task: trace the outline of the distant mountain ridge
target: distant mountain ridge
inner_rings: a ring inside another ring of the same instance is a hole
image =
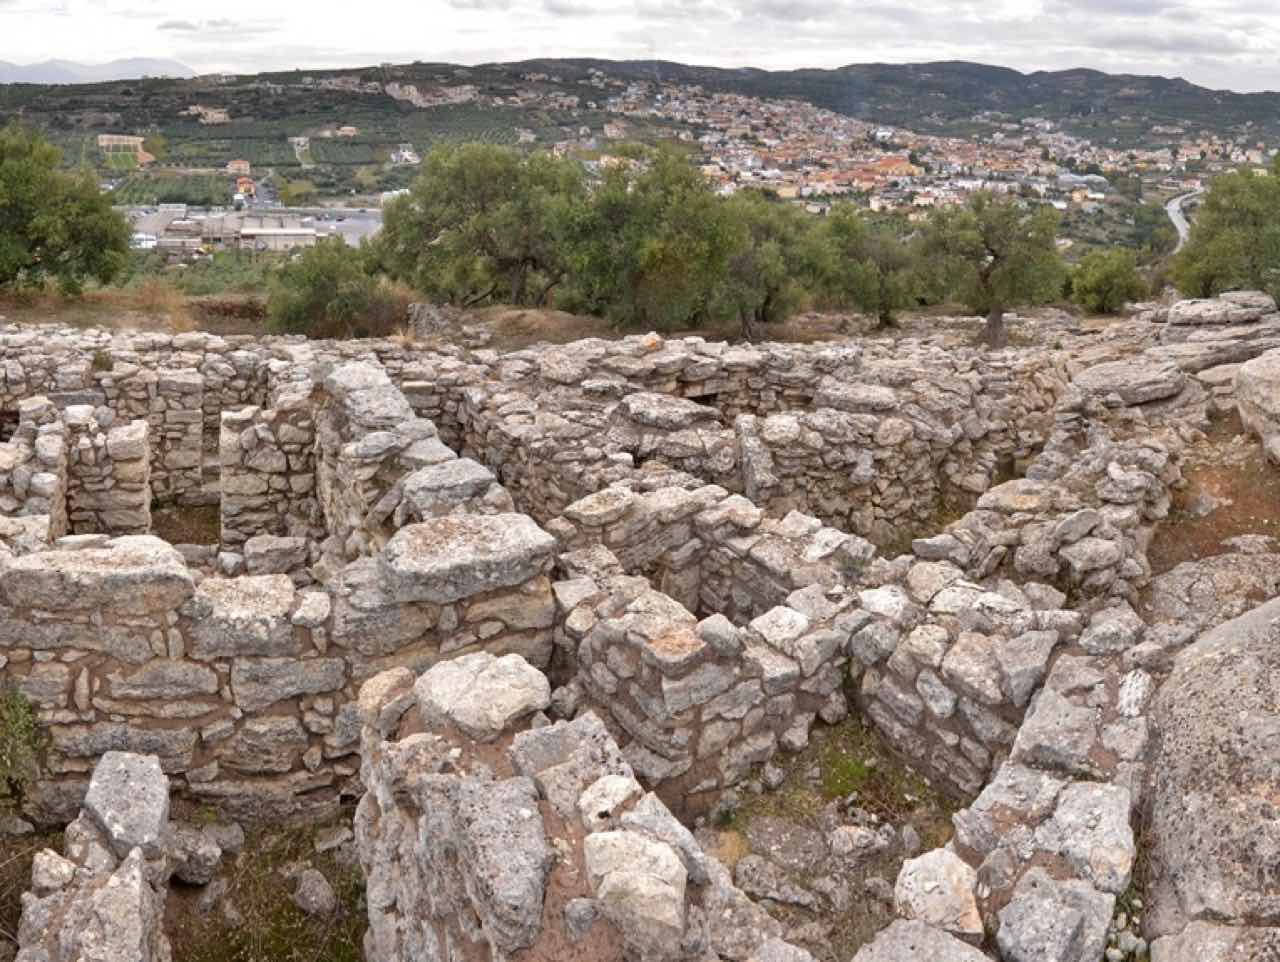
[[[1206,131],[1245,146],[1280,145],[1280,92],[1244,93],[1201,87],[1179,78],[1106,73],[1088,68],[1023,73],[1011,68],[961,61],[906,64],[863,63],[828,69],[719,68],[666,61],[546,58],[515,62],[463,65],[425,61],[361,67],[279,70],[237,75],[216,84],[216,100],[236,117],[314,127],[333,122],[332,113],[367,109],[386,114],[389,144],[412,133],[399,125],[403,103],[370,101],[368,95],[301,84],[303,78],[354,76],[366,82],[474,86],[481,96],[510,101],[524,89],[556,89],[590,103],[610,97],[608,88],[598,93],[593,70],[620,81],[661,81],[768,99],[796,99],[880,125],[955,137],[991,136],[1004,125],[1018,137],[1021,121],[1032,117],[1101,146],[1138,147],[1174,145]],[[135,59],[90,67],[58,60],[19,69],[0,62],[0,117],[19,112],[33,122],[60,114],[72,101],[90,124],[110,113],[121,127],[164,125],[200,91],[207,96],[212,80],[173,60]],[[522,128],[548,123],[540,107],[515,123]],[[129,77],[110,81],[84,78],[85,72]],[[142,76],[174,78],[154,81],[144,89],[135,80]],[[443,115],[462,108],[430,108]],[[559,126],[576,127],[568,117]]]
[[[542,59],[499,66],[551,72],[598,69],[619,77],[704,84],[707,88],[769,98],[792,97],[842,113],[906,127],[931,128],[989,110],[1017,116],[1037,115],[1074,122],[1195,124],[1218,130],[1237,125],[1257,124],[1275,129],[1280,112],[1280,92],[1243,93],[1202,87],[1180,78],[1108,73],[1086,68],[1023,73],[1012,68],[962,61],[905,64],[863,63],[827,69],[774,70],[696,66],[666,61],[618,61],[583,59]]]
[[[194,70],[178,61],[166,59],[131,58],[116,60],[101,64],[85,64],[72,61],[52,59],[39,63],[23,65],[0,61],[0,83],[67,84],[81,84],[138,79],[144,77],[171,77],[190,78],[196,75]]]

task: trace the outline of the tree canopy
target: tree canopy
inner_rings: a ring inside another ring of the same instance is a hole
[[[759,338],[761,325],[781,321],[810,304],[869,313],[885,326],[910,305],[953,298],[989,315],[988,340],[1003,344],[1003,310],[1053,299],[1063,291],[1065,271],[1056,247],[1057,213],[1037,204],[978,193],[966,206],[936,212],[922,231],[902,217],[871,214],[846,201],[832,205],[822,217],[764,191],[744,187],[724,197],[684,155],[666,149],[623,147],[589,174],[577,161],[480,144],[464,144],[431,149],[409,193],[387,205],[383,230],[372,246],[374,268],[433,297],[466,306],[488,303],[559,307],[607,317],[624,326],[671,330],[737,321],[745,339]],[[280,293],[278,324],[287,325],[288,297]],[[337,262],[325,264],[326,277],[339,271]]]
[[[126,220],[112,208],[109,197],[101,193],[90,171],[68,172],[58,169],[59,152],[37,134],[14,124],[0,130],[0,287],[37,287],[52,279],[66,293],[79,293],[87,279],[106,284],[116,277],[127,264],[131,231]]]
[[[521,154],[513,150],[478,143],[436,147],[425,156],[421,173],[406,196],[397,199],[387,209],[379,246],[382,263],[390,274],[432,295],[467,304],[493,299],[521,305],[544,305],[553,289],[566,279],[570,246],[568,229],[584,196],[581,171],[577,164],[541,153]]]
[[[1107,250],[1095,250],[1087,254],[1074,269],[1071,276],[1072,298],[1086,310],[1095,313],[1112,313],[1121,309],[1126,303],[1137,299],[1145,293],[1146,288],[1137,270],[1136,259],[1132,251],[1115,248]]]
[[[881,221],[871,222],[863,212],[850,203],[839,203],[832,207],[818,229],[820,290],[826,303],[835,307],[852,307],[875,317],[881,326],[893,324],[897,312],[914,303],[919,289],[918,252],[902,235],[901,226]]]
[[[1025,207],[987,192],[977,192],[964,207],[944,208],[933,213],[925,233],[924,248],[933,268],[946,278],[957,299],[971,310],[988,315],[984,339],[990,347],[1002,347],[1008,342],[1003,320],[1005,311],[1018,305],[1048,303],[1062,292],[1066,270],[1056,245],[1057,212],[1048,206]]]
[[[670,151],[657,151],[642,165],[615,165],[605,170],[601,182],[573,222],[571,249],[575,286],[587,309],[609,316],[623,324],[668,330],[708,320],[728,267],[735,240],[742,240],[745,226],[733,224],[725,205],[698,170]]]
[[[338,235],[319,239],[314,246],[294,256],[271,282],[267,302],[268,323],[272,330],[284,333],[303,333],[314,336],[381,336],[405,321],[408,305],[408,294],[393,290],[385,278],[378,278],[370,269],[371,256],[367,248],[353,250]]]
[[[1280,295],[1280,163],[1278,159],[1268,177],[1242,171],[1221,175],[1212,181],[1194,220],[1188,242],[1175,258],[1172,277],[1180,292],[1189,297],[1210,297],[1231,289],[1246,288],[1265,290],[1275,296]]]
[[[792,205],[769,199],[758,191],[744,191],[736,194],[725,203],[724,209],[731,235],[731,249],[721,293],[721,301],[727,312],[739,319],[743,339],[756,340],[759,336],[759,324],[786,320],[805,300],[815,268],[816,251],[811,217]]]

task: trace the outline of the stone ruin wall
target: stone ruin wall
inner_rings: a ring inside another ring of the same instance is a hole
[[[16,558],[0,563],[4,669],[37,702],[54,738],[55,775],[42,800],[61,819],[74,814],[98,757],[116,748],[155,754],[178,790],[259,816],[329,805],[340,791],[364,795],[356,825],[370,892],[370,958],[389,960],[431,944],[473,947],[491,959],[531,946],[560,947],[599,913],[619,942],[599,949],[660,958],[804,959],[769,919],[687,847],[669,810],[697,811],[775,753],[803,748],[810,726],[857,708],[918,768],[965,800],[952,845],[907,862],[894,893],[900,919],[857,954],[858,962],[896,961],[907,944],[957,962],[989,958],[972,946],[990,932],[1005,960],[1096,958],[1137,854],[1130,821],[1144,794],[1147,702],[1179,638],[1137,618],[1131,602],[1149,575],[1145,546],[1179,479],[1177,445],[1112,415],[1150,402],[1121,396],[1115,374],[1079,379],[1084,400],[1053,360],[982,366],[921,381],[910,365],[854,358],[836,349],[742,348],[634,338],[542,353],[422,359],[386,344],[381,366],[333,367],[364,352],[279,343],[243,427],[286,458],[287,478],[313,473],[325,543],[309,556],[324,576],[301,591],[286,573],[224,579],[193,568],[155,538],[74,537],[44,551],[0,528]],[[922,503],[936,514],[940,487],[895,503],[920,459],[973,496],[973,510],[892,560],[851,531],[904,521]],[[488,826],[514,823],[513,851],[535,853],[495,872],[543,914],[485,892],[467,867],[496,859]],[[856,492],[860,520],[830,502],[823,477],[856,484],[869,450],[875,480]],[[1049,956],[1033,936],[1040,919],[1064,917],[1072,953]],[[279,439],[280,410],[312,413],[315,441]],[[413,820],[424,810],[439,815],[440,847],[413,837]],[[1032,458],[1024,478],[991,487],[1003,461]],[[967,405],[958,421],[925,401],[946,391]],[[475,698],[477,679],[500,680],[494,699]],[[715,921],[733,906],[738,944]],[[543,903],[552,876],[569,901]],[[511,689],[533,696],[507,715]]]
[[[361,681],[393,664],[423,668],[443,656],[481,649],[524,653],[535,665],[548,665],[552,641],[551,539],[521,515],[490,518],[443,519],[405,528],[380,555],[344,568],[331,590],[298,591],[288,576],[199,577],[173,548],[153,537],[79,536],[56,548],[14,558],[0,570],[0,640],[5,674],[33,703],[50,736],[46,780],[38,794],[50,821],[72,810],[95,762],[107,750],[157,754],[179,790],[257,816],[330,805],[356,770],[357,728],[353,696]],[[508,544],[502,575],[485,577],[479,555]],[[451,562],[437,559],[437,547],[454,553]]]
[[[1067,373],[1052,355],[980,362],[972,354],[936,352],[906,363],[882,355],[865,356],[862,348],[818,346],[806,349],[778,345],[729,349],[694,338],[667,342],[630,338],[617,342],[583,342],[566,349],[504,355],[497,366],[500,387],[481,382],[465,391],[463,449],[489,464],[520,505],[542,521],[554,518],[570,504],[655,462],[744,494],[777,517],[793,509],[816,515],[833,526],[883,542],[901,538],[904,529],[923,530],[954,501],[970,502],[1017,460],[1030,458],[1051,433],[1055,403],[1066,386]]]
[[[52,404],[46,398],[25,398],[18,406],[19,417],[13,437],[0,445],[0,515],[9,518],[43,519],[43,538],[45,542],[65,534],[68,530],[67,507],[68,468],[67,463],[66,428]]]

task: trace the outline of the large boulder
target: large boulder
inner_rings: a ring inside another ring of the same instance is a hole
[[[1170,360],[1142,357],[1128,359],[1107,362],[1090,367],[1075,377],[1073,384],[1085,394],[1097,397],[1116,395],[1127,405],[1136,405],[1174,397],[1182,391],[1186,382],[1186,374]]]
[[[549,570],[556,541],[530,518],[521,514],[498,514],[486,516],[466,515],[436,518],[400,529],[390,540],[379,558],[379,574],[390,595],[397,601],[445,604],[497,589],[518,586]]]
[[[1241,365],[1236,376],[1237,407],[1244,426],[1259,437],[1270,460],[1280,464],[1280,350],[1272,350]]]
[[[429,722],[452,722],[468,735],[480,741],[494,740],[515,721],[550,705],[550,686],[546,676],[530,665],[520,655],[511,654],[498,658],[486,652],[479,652],[436,664],[415,682],[415,691],[424,716]]]
[[[1077,880],[1056,880],[1040,868],[1033,868],[1019,881],[1012,900],[999,913],[1000,926],[997,941],[1004,962],[1098,962],[1107,947],[1107,934],[1115,903],[1114,896],[1098,892],[1087,883]]]
[[[1151,711],[1156,755],[1150,767],[1150,871],[1147,924],[1150,936],[1172,935],[1197,919],[1266,926],[1280,925],[1280,825],[1275,801],[1280,798],[1280,770],[1275,757],[1280,739],[1280,598],[1210,630],[1177,656],[1172,673],[1159,692]]]
[[[103,831],[117,857],[124,858],[135,848],[140,848],[146,858],[159,856],[169,813],[169,783],[156,756],[111,751],[104,754],[94,770],[84,802],[84,809]]]
[[[1280,552],[1264,551],[1259,553],[1234,552],[1186,562],[1154,578],[1151,584],[1149,612],[1153,621],[1184,625],[1203,630],[1240,616],[1256,606],[1259,599],[1270,598],[1280,594]]]
[[[981,942],[984,929],[974,892],[977,880],[975,870],[949,850],[940,848],[904,862],[895,886],[895,905],[900,915],[928,923],[969,941]]]
[[[1190,923],[1181,933],[1157,939],[1151,946],[1150,962],[1244,962],[1248,960],[1266,960],[1280,958],[1280,928],[1262,928],[1222,925],[1205,922]]]
[[[1169,307],[1166,317],[1169,324],[1175,326],[1221,325],[1256,322],[1266,315],[1276,313],[1276,302],[1268,295],[1259,291],[1237,291],[1225,293],[1218,298],[1208,299],[1190,299],[1177,302]]]

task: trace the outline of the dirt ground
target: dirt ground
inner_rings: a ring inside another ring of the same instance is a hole
[[[322,828],[351,824],[349,810],[340,818],[318,825],[286,830],[259,829],[249,833],[242,853],[234,858],[225,857],[218,876],[227,884],[225,895],[213,907],[202,910],[200,900],[206,889],[173,882],[166,906],[165,930],[171,939],[173,959],[185,962],[359,962],[363,959],[363,937],[367,924],[363,878],[359,866],[339,849],[315,854],[315,836]],[[337,911],[327,918],[310,918],[292,902],[293,874],[302,865],[318,868],[332,886],[338,901]]]
[[[264,296],[257,294],[183,298],[161,284],[140,289],[92,291],[79,298],[65,298],[51,292],[34,297],[0,297],[0,320],[26,324],[61,324],[82,328],[178,332],[198,330],[220,335],[267,334]],[[851,337],[885,340],[943,335],[958,345],[975,343],[982,322],[958,317],[965,312],[954,305],[904,313],[893,326],[881,327],[871,319],[857,314],[805,312],[783,322],[764,326],[766,340],[799,343],[842,340]],[[469,311],[471,322],[489,327],[493,333],[491,348],[502,351],[518,350],[539,342],[564,343],[588,337],[613,338],[644,331],[619,328],[607,319],[546,309],[494,306]],[[692,329],[665,332],[668,337],[701,336],[711,340],[739,341],[742,335],[738,324],[729,320]],[[1044,338],[1040,328],[1028,329],[1016,318],[1009,323],[1011,344],[1024,346]],[[1087,332],[1105,329],[1118,318],[1083,318],[1080,329]]]
[[[217,504],[197,507],[175,506],[152,509],[152,533],[171,544],[217,545],[220,540],[220,510]]]
[[[1258,438],[1244,432],[1237,413],[1216,419],[1204,439],[1185,452],[1183,473],[1189,484],[1175,494],[1171,516],[1157,527],[1148,554],[1154,575],[1162,574],[1182,563],[1224,553],[1223,540],[1245,534],[1280,535],[1280,469],[1268,463]]]

